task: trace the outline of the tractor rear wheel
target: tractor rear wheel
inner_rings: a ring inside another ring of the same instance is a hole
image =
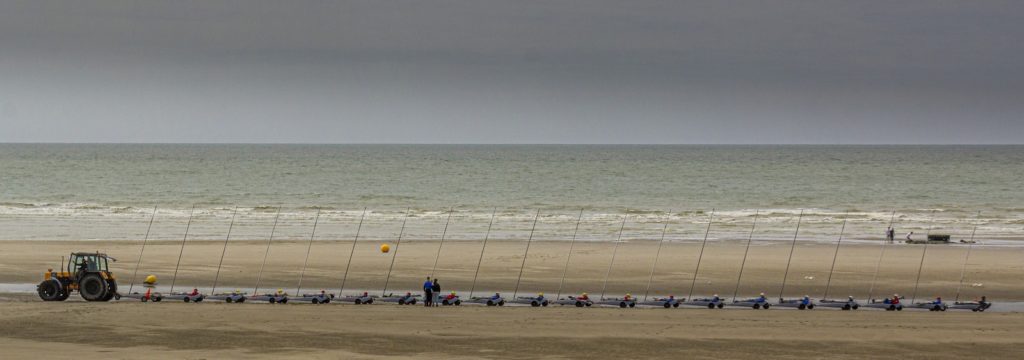
[[[115,281],[111,280],[107,282],[107,286],[108,290],[106,295],[103,300],[104,301],[108,301],[116,297],[120,298],[117,295],[117,285]]]
[[[59,301],[61,294],[62,289],[58,281],[52,279],[50,280],[46,280],[40,283],[37,290],[38,294],[43,301]]]
[[[87,301],[101,301],[110,300],[107,298],[109,290],[107,282],[101,278],[99,274],[86,274],[79,282],[79,287],[80,295]]]

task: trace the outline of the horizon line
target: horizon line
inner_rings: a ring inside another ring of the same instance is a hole
[[[438,145],[442,146],[451,145],[459,145],[514,146],[1020,146],[1024,143],[545,143],[541,142],[503,143],[476,143],[436,142],[103,142],[99,141],[93,142],[56,141],[52,142],[14,142],[0,141],[0,145],[140,145]]]

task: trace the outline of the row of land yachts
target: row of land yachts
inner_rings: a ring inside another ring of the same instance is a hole
[[[667,309],[683,307],[717,309],[729,307],[765,310],[778,307],[802,310],[810,310],[821,307],[843,310],[855,310],[866,308],[901,312],[904,308],[934,311],[959,310],[984,311],[993,305],[984,297],[976,301],[950,303],[938,298],[931,301],[905,304],[899,294],[885,299],[875,299],[862,304],[851,296],[844,300],[821,299],[816,301],[807,296],[801,298],[770,300],[763,294],[754,298],[728,300],[716,295],[710,297],[686,299],[673,296],[652,298],[647,300],[642,300],[628,294],[620,298],[591,298],[587,293],[559,298],[548,298],[542,292],[534,296],[518,296],[507,298],[498,293],[489,296],[462,298],[455,291],[447,294],[433,295],[432,303],[444,306],[476,305],[493,306],[518,305],[537,307],[546,307],[550,305],[584,307],[599,306],[624,308],[645,307],[659,307]],[[298,303],[320,304],[343,303],[362,305],[381,303],[404,305],[423,304],[425,296],[408,292],[404,294],[390,294],[383,296],[371,295],[366,293],[339,296],[325,291],[291,296],[281,290],[276,292],[257,295],[247,295],[239,291],[209,295],[194,290],[190,292],[165,294],[148,291],[144,293],[118,294],[115,299],[149,302],[174,301],[197,303],[204,301],[219,301],[229,303],[259,302],[275,304]]]
[[[361,305],[384,303],[403,305],[415,305],[426,301],[426,297],[408,292],[404,294],[371,295],[367,292],[351,295],[335,295],[324,290],[291,296],[281,289],[274,292],[260,294],[258,286],[250,295],[238,290],[232,292],[204,294],[197,289],[187,292],[173,292],[173,284],[169,293],[165,294],[156,291],[156,276],[148,275],[141,288],[144,292],[132,292],[133,285],[125,295],[119,292],[116,278],[107,265],[115,259],[98,253],[72,253],[66,265],[62,262],[60,270],[49,269],[44,275],[44,279],[37,287],[37,292],[42,301],[65,301],[76,291],[85,301],[107,301],[111,300],[152,302],[171,301],[198,303],[205,301],[219,301],[229,303],[261,302],[275,304],[299,303],[316,304],[347,303]],[[437,305],[454,306],[469,304],[499,307],[509,305],[544,307],[551,305],[583,307],[601,306],[625,308],[644,307],[659,307],[669,309],[682,307],[720,309],[728,307],[764,310],[778,307],[802,310],[811,310],[819,307],[846,310],[865,308],[900,311],[905,308],[935,311],[958,310],[984,311],[993,305],[983,296],[977,301],[948,303],[937,297],[933,301],[904,303],[904,298],[898,295],[883,299],[872,299],[862,304],[851,296],[845,299],[821,299],[816,301],[805,295],[801,298],[771,301],[762,293],[757,298],[727,300],[717,294],[710,297],[680,298],[673,296],[648,298],[645,293],[642,300],[629,294],[621,298],[592,298],[586,293],[564,297],[560,294],[551,299],[542,293],[531,296],[518,296],[518,290],[509,299],[498,293],[488,296],[474,297],[471,290],[469,298],[462,298],[454,291],[446,294],[434,293],[430,302]]]

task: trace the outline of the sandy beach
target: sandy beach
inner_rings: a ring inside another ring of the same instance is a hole
[[[0,306],[0,343],[6,356],[20,358],[44,355],[50,359],[91,357],[118,358],[279,358],[283,357],[381,359],[417,357],[525,359],[612,358],[894,358],[949,359],[966,358],[1017,358],[1022,344],[1019,333],[1024,330],[1024,314],[1011,313],[836,311],[734,311],[592,308],[464,307],[432,309],[381,305],[359,306],[273,305],[100,303],[43,303],[7,298]]]
[[[659,296],[668,295],[685,296],[694,282],[694,295],[734,295],[746,240],[707,242],[695,284],[693,278],[701,242],[664,243],[648,293]],[[644,295],[657,249],[657,241],[621,242],[605,286],[604,279],[615,247],[612,243],[576,242],[566,273],[561,295],[585,292],[598,296],[604,287],[607,296]],[[829,290],[830,298],[851,296],[864,300],[871,291],[876,298],[897,293],[911,298],[924,245],[887,245],[873,289],[872,284],[882,247],[877,244],[849,243],[841,246]],[[493,240],[488,243],[475,287],[473,282],[482,242],[445,241],[434,276],[440,278],[445,291],[454,290],[463,295],[515,291],[526,242]],[[232,240],[224,256],[217,292],[235,290],[251,293],[259,277],[261,292],[282,289],[289,293],[295,293],[308,243],[300,241],[273,242],[261,277],[259,272],[266,250],[266,240]],[[5,251],[0,252],[0,283],[37,283],[47,268],[60,266],[60,257],[74,251],[102,251],[118,259],[111,268],[119,278],[122,292],[126,292],[140,251],[140,242],[66,242],[15,241],[0,243]],[[380,295],[393,254],[397,253],[387,292],[416,291],[433,266],[439,241],[406,241],[386,255],[379,251],[380,242],[358,242],[346,281],[346,293],[365,290]],[[984,295],[994,300],[1024,300],[1024,285],[1017,281],[1024,270],[1024,248],[975,246],[972,251],[964,275],[961,300]],[[740,298],[764,292],[771,298],[778,297],[790,249],[789,242],[754,242],[749,251],[738,292]],[[825,293],[835,245],[797,242],[783,296],[821,298]],[[959,245],[929,245],[917,289],[918,301],[937,296],[952,299],[956,293],[967,247]],[[518,288],[520,295],[541,292],[556,295],[570,243],[563,241],[533,241]],[[302,292],[339,291],[352,241],[315,241],[302,279]],[[224,242],[190,240],[183,251],[174,291],[197,287],[206,291],[213,285]],[[169,290],[180,250],[180,242],[151,242],[145,249],[137,281],[149,274],[157,275],[161,291]]]
[[[748,310],[573,308],[485,307],[467,306],[433,309],[387,305],[247,305],[115,302],[85,304],[76,295],[64,303],[43,303],[33,294],[0,294],[0,344],[17,357],[48,351],[56,356],[77,357],[78,351],[111,357],[199,358],[301,356],[315,358],[394,358],[398,357],[515,358],[662,357],[732,358],[821,356],[827,347],[831,358],[889,356],[919,358],[1014,357],[1021,344],[1022,313],[836,311],[823,309],[807,312],[780,310],[752,312]],[[700,242],[668,242],[662,247],[649,295],[685,297],[694,282],[694,296],[718,294],[730,299],[735,289],[746,241],[738,240],[708,242],[695,283],[692,276],[700,248]],[[869,290],[877,297],[899,293],[910,298],[924,246],[903,244],[887,245],[875,287],[870,288],[881,247],[877,244],[852,243],[841,246],[828,297],[865,299]],[[498,291],[509,297],[515,288],[526,242],[491,240],[485,250],[477,284],[472,285],[482,242],[446,241],[435,273],[445,289],[478,296]],[[119,259],[112,268],[120,279],[121,291],[126,293],[139,254],[141,242],[115,241],[64,242],[12,241],[0,244],[1,283],[36,283],[47,268],[59,266],[60,256],[74,250],[105,252]],[[414,239],[383,255],[377,242],[358,242],[344,293],[366,290],[380,295],[392,256],[398,251],[387,293],[415,291],[432,267],[440,242]],[[973,248],[961,292],[961,300],[985,295],[995,301],[1024,299],[1024,287],[1019,283],[1021,247],[979,247]],[[789,242],[755,241],[749,252],[737,296],[751,297],[762,291],[777,298],[790,249]],[[656,241],[621,242],[605,289],[606,297],[643,296],[657,249]],[[815,299],[823,297],[835,247],[829,244],[797,242],[784,295],[788,298],[809,295]],[[568,248],[568,241],[533,241],[517,294],[556,295]],[[576,242],[561,294],[585,292],[599,298],[615,245],[601,242]],[[951,300],[956,292],[966,246],[929,246],[917,294],[919,302],[938,295]],[[225,254],[217,291],[253,291],[266,248],[266,240],[232,240]],[[352,241],[315,241],[303,279],[302,292],[338,291]],[[260,283],[261,290],[295,292],[307,245],[304,241],[273,242]],[[212,286],[223,241],[189,241],[183,251],[175,291],[198,287],[205,292]],[[181,242],[159,241],[147,245],[138,277],[157,274],[161,291],[168,291]],[[82,317],[81,325],[66,317]]]

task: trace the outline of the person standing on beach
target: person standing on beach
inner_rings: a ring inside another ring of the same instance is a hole
[[[439,280],[435,278],[433,281],[432,287],[431,289],[434,294],[440,294],[442,289],[438,281]],[[433,306],[438,306],[437,302],[432,302]]]
[[[423,285],[424,297],[424,303],[425,307],[430,307],[433,302],[433,289],[434,285],[432,282],[430,277],[428,277]]]
[[[894,242],[895,230],[891,227],[889,227],[886,232],[886,236],[889,243],[893,243]]]

